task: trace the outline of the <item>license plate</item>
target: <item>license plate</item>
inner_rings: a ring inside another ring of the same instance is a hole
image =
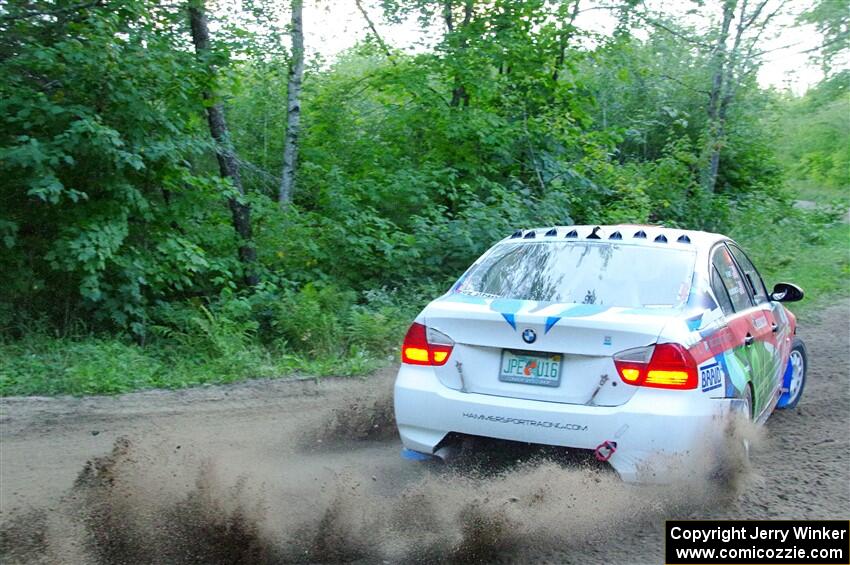
[[[560,385],[562,354],[556,354],[502,350],[501,365],[499,376],[500,381],[507,382],[556,387]]]

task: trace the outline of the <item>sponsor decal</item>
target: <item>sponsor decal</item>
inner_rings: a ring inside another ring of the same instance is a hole
[[[689,331],[696,331],[700,328],[702,324],[703,314],[701,311],[699,314],[686,320],[686,323]]]
[[[723,385],[723,372],[718,363],[713,363],[711,364],[700,368],[700,378],[702,391],[705,392],[719,388]]]
[[[579,431],[587,431],[588,427],[584,425],[528,419],[487,415],[468,412],[463,412],[463,417],[472,419],[489,421],[490,422],[531,426],[564,430]]]
[[[612,340],[611,336],[604,336],[603,339],[603,345],[609,346],[612,345]]]
[[[487,305],[487,300],[485,297],[454,290],[439,300],[442,302],[461,303],[479,305]]]

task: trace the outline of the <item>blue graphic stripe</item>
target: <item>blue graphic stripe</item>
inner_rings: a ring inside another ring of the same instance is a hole
[[[524,306],[529,304],[529,302],[520,300],[499,298],[492,301],[489,306],[491,310],[501,314],[507,323],[516,331],[516,325],[515,314],[521,310]]]

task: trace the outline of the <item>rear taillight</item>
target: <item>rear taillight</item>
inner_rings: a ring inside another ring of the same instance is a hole
[[[698,381],[697,372],[697,366],[691,354],[680,344],[666,343],[622,351],[614,355],[614,362],[622,381],[630,385],[670,389],[695,389]]]
[[[454,341],[443,333],[419,323],[414,322],[406,334],[402,347],[402,361],[409,364],[420,365],[440,366],[445,365],[453,349]]]

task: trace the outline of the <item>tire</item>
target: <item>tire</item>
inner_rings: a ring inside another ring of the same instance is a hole
[[[781,396],[777,405],[777,409],[791,409],[796,407],[802,396],[805,387],[808,367],[807,352],[804,344],[802,340],[795,337],[793,343],[786,370],[783,380],[783,387],[787,389]]]
[[[745,416],[748,422],[752,422],[753,418],[753,390],[752,386],[749,382],[746,386],[743,399],[745,404]],[[749,462],[750,456],[750,443],[746,435],[742,430],[738,430],[738,434],[740,436],[740,448],[742,451],[740,455],[743,461]]]
[[[736,411],[732,413],[727,421],[724,440],[718,445],[716,458],[713,470],[709,476],[720,489],[719,493],[737,492],[738,479],[742,476],[742,470],[748,468],[750,464],[750,445],[747,428],[752,420],[753,412],[753,394],[751,384],[747,383],[740,401],[736,406]]]
[[[753,417],[753,399],[752,386],[749,382],[745,388],[745,392],[742,400],[744,401],[746,408],[743,410],[748,421],[752,421]]]

